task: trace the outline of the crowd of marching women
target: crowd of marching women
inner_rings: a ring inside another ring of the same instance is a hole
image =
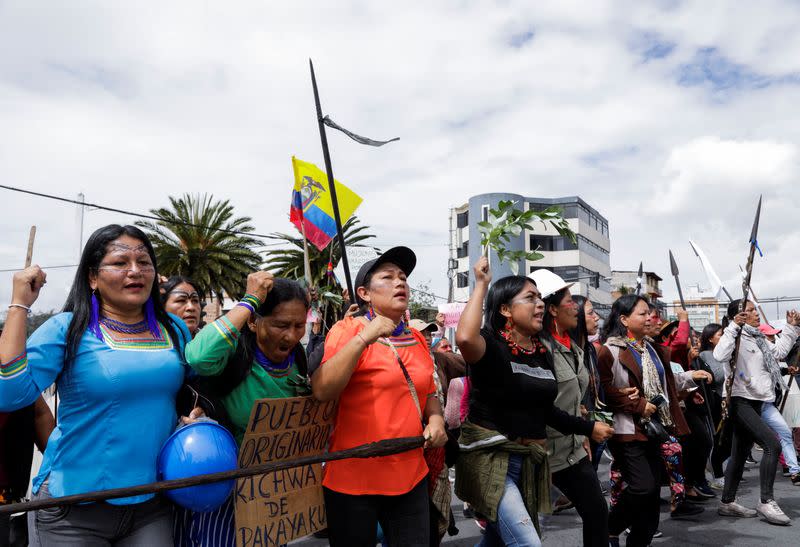
[[[781,332],[761,324],[753,304],[731,301],[724,321],[693,332],[684,309],[668,323],[644,296],[622,295],[602,320],[588,299],[570,293],[571,285],[547,269],[495,280],[485,257],[474,264],[474,288],[452,339],[445,338],[442,325],[408,317],[409,283],[417,258],[409,248],[395,247],[359,268],[346,314],[324,336],[316,329],[305,337],[311,294],[300,283],[257,271],[247,277],[246,294],[229,312],[201,328],[199,289],[187,277],[159,278],[155,252],[146,235],[135,227],[112,225],[97,230],[88,240],[64,308],[26,339],[26,316],[46,284],[46,273],[34,265],[14,275],[13,294],[0,343],[1,502],[23,497],[28,484],[12,454],[30,453],[35,441],[45,455],[31,492],[37,500],[155,482],[158,452],[177,427],[214,420],[241,444],[255,400],[310,395],[320,401],[339,400],[328,450],[337,451],[384,439],[424,436],[425,446],[388,456],[330,461],[325,465],[323,484],[329,540],[332,546],[415,546],[438,545],[448,531],[455,534],[449,468],[454,468],[456,494],[484,528],[481,545],[541,545],[540,515],[574,505],[583,522],[583,544],[646,546],[659,531],[661,485],[670,486],[672,518],[702,513],[703,503],[719,495],[718,514],[727,517],[762,517],[772,524],[790,524],[772,489],[781,457],[790,483],[800,485],[800,471],[792,432],[779,409],[787,391],[784,374],[797,374],[799,315],[791,311]],[[141,494],[100,502],[42,508],[27,515],[30,545],[221,545],[235,545],[233,496],[205,511],[175,506],[161,495]],[[755,445],[760,449],[760,503],[753,509],[735,501],[744,467]],[[42,402],[42,393],[55,383],[60,398],[56,421]],[[598,479],[598,464],[604,455],[613,457],[607,491]]]

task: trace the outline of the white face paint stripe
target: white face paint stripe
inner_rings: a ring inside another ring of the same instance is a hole
[[[555,378],[552,371],[538,367],[533,367],[523,364],[511,362],[512,372],[523,374],[536,378],[550,380],[555,380]]]

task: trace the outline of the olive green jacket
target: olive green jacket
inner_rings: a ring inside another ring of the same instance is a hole
[[[455,493],[460,499],[469,503],[475,511],[492,522],[496,522],[498,506],[504,491],[509,458],[511,454],[525,456],[520,477],[519,489],[528,512],[537,530],[541,534],[538,521],[538,513],[551,513],[550,492],[550,475],[547,452],[544,447],[536,444],[525,446],[511,441],[497,431],[487,429],[471,423],[467,420],[462,424],[459,440],[460,453],[455,467],[456,471]]]
[[[554,404],[559,408],[574,416],[581,417],[580,407],[588,388],[590,380],[589,373],[584,363],[584,352],[575,343],[571,343],[571,349],[566,348],[549,336],[540,337],[553,358],[555,376],[558,382],[558,394]],[[569,434],[565,435],[551,427],[547,427],[548,448],[551,472],[558,472],[571,466],[588,456],[583,446],[585,437],[581,435]]]

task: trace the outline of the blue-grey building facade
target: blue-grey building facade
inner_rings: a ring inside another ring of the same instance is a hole
[[[608,222],[606,218],[581,198],[576,196],[556,198],[527,197],[517,194],[497,192],[474,195],[465,204],[451,209],[450,228],[450,249],[451,267],[455,273],[453,279],[454,288],[453,296],[456,301],[466,301],[474,284],[472,267],[482,252],[477,223],[488,218],[489,209],[496,209],[500,201],[514,201],[518,209],[525,210],[533,209],[541,210],[554,205],[560,207],[571,228],[577,235],[577,241],[573,243],[570,239],[559,235],[551,226],[536,222],[532,230],[527,230],[507,244],[508,250],[539,251],[545,257],[537,261],[521,260],[518,265],[520,274],[525,275],[539,268],[549,269],[566,280],[577,283],[572,289],[573,294],[582,294],[601,306],[607,306],[611,303],[610,266],[610,243]],[[494,279],[513,274],[508,264],[501,263],[494,252],[490,252],[489,258]]]

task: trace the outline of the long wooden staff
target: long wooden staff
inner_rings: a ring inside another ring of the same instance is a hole
[[[742,285],[743,296],[740,302],[739,309],[739,313],[743,312],[747,303],[754,259],[755,252],[758,247],[757,239],[760,217],[762,201],[762,197],[759,197],[757,209],[750,237],[750,247],[746,266],[746,270]],[[734,348],[731,358],[730,364],[731,374],[726,378],[725,385],[725,390],[726,394],[721,405],[721,419],[717,429],[718,432],[722,430],[729,414],[729,408],[733,384],[736,373],[736,369],[743,327],[739,329],[736,336]]]
[[[643,274],[643,262],[640,262],[636,280],[637,281],[636,290],[636,296],[640,295],[642,286]]]
[[[34,242],[36,234],[36,225],[30,227],[30,229],[25,262],[25,268],[31,267],[30,266],[32,262],[32,257]]]
[[[104,501],[110,499],[157,493],[179,488],[194,486],[268,473],[305,465],[351,458],[365,458],[389,455],[407,451],[424,446],[425,438],[418,436],[383,440],[336,452],[308,456],[286,461],[274,462],[238,469],[129,487],[104,490],[53,498],[40,499],[27,502],[0,506],[0,514],[30,511],[52,507],[82,503]]]

